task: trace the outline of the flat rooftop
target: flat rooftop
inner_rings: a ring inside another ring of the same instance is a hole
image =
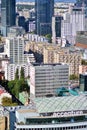
[[[32,63],[33,66],[47,66],[45,65],[49,66],[52,65],[50,66],[62,65],[68,65],[65,63],[44,63],[46,64],[42,63]]]

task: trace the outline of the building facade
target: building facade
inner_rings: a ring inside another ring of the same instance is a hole
[[[10,63],[17,64],[21,64],[26,62],[27,60],[28,53],[27,55],[25,54],[24,53],[25,43],[25,39],[21,37],[13,37],[9,38],[11,37],[7,38],[6,39],[5,51],[7,55],[10,59]]]
[[[61,16],[57,16],[57,15],[53,17],[52,18],[52,39],[53,43],[57,43],[56,42],[57,37],[61,37],[61,22],[63,19],[63,17]]]
[[[16,18],[15,5],[16,1],[14,0],[1,0],[1,29],[3,36],[7,36],[7,34],[8,28],[15,25],[15,16]]]
[[[87,8],[87,1],[85,0],[76,0],[76,5],[78,6],[82,6],[84,3]]]
[[[87,103],[86,96],[84,95],[79,95],[78,97],[76,96],[57,97],[43,98],[37,98],[29,105],[24,108],[18,108],[20,109],[14,108],[16,109],[14,113],[15,113],[16,120],[15,123],[15,130],[34,130],[32,129],[39,130],[74,130],[87,130],[87,117],[86,119],[87,111]],[[11,130],[13,130],[12,128]]]
[[[80,74],[79,81],[80,90],[83,91],[87,91],[87,74],[85,72],[84,74]]]
[[[79,68],[79,74],[87,73],[87,65],[80,65]]]
[[[54,0],[43,0],[45,1],[39,0],[35,0],[35,5],[36,19],[36,32],[38,35],[42,35],[51,34],[51,27],[52,21],[52,17],[54,13]]]
[[[79,31],[85,31],[86,28],[85,27],[86,22],[84,21],[86,21],[84,8],[80,7],[75,7],[71,8],[69,13],[66,13],[64,20],[62,20],[61,29],[61,37],[65,37],[69,42],[70,43],[75,44],[76,32]]]
[[[76,74],[74,75],[79,75],[79,65],[81,65],[81,53],[80,52],[75,50],[76,49],[72,50],[74,49],[70,47],[69,49],[69,47],[67,48],[68,47],[61,49],[63,48],[59,48],[59,50],[56,46],[55,49],[51,47],[45,47],[44,49],[43,56],[44,54],[43,58],[44,57],[43,59],[44,63],[65,63],[69,65],[69,75]]]
[[[30,90],[31,96],[33,95],[35,97],[42,97],[52,95],[56,95],[56,89],[60,87],[67,87],[68,83],[68,80],[69,68],[67,64],[62,64],[58,63],[60,64],[34,64],[30,66]]]

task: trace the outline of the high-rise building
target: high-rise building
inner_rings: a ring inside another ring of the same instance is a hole
[[[80,90],[83,91],[87,91],[87,74],[86,73],[84,74],[80,74],[79,82],[80,86],[79,84],[80,87]]]
[[[18,38],[14,37],[9,38],[11,37],[6,38],[6,40],[5,51],[8,57],[10,57],[10,61],[13,65],[14,62],[14,64],[18,64],[25,63],[27,60],[28,54],[24,54],[25,40],[25,39],[21,37],[16,37]]]
[[[53,39],[52,39],[54,44],[55,42],[56,44],[56,39],[57,37],[61,37],[61,22],[63,19],[63,17],[59,15],[60,16],[55,15],[57,16],[52,17],[52,35]]]
[[[81,6],[84,4],[87,6],[87,0],[76,0],[76,5]]]
[[[35,0],[35,5],[36,19],[36,33],[40,35],[52,34],[51,33],[51,27],[52,21],[52,17],[54,13],[54,0]]]
[[[6,36],[7,34],[8,27],[14,26],[15,24],[15,0],[1,0],[1,29],[3,36]]]
[[[69,42],[70,43],[75,44],[76,32],[79,31],[85,31],[86,29],[86,21],[84,8],[80,7],[74,7],[72,8],[71,6],[71,9],[69,13],[66,13],[64,20],[62,20],[61,29],[61,37],[65,37]]]

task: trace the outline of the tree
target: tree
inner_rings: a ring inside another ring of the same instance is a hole
[[[17,103],[13,103],[11,98],[7,97],[3,97],[2,100],[2,106],[17,106],[18,104]]]
[[[83,59],[82,58],[81,64],[83,65],[87,65],[87,61],[86,61]]]
[[[8,88],[11,92],[13,90],[16,83],[16,80],[12,80],[8,82]]]
[[[8,97],[3,97],[2,100],[2,105],[5,106],[10,106],[12,103],[12,99]]]
[[[45,36],[51,44],[52,41],[52,35],[51,34],[48,34]]]
[[[20,79],[24,79],[24,69],[25,68],[21,67],[20,75]]]
[[[70,75],[70,80],[78,80],[78,76],[74,74]]]
[[[17,67],[15,75],[15,79],[19,79],[19,72]]]

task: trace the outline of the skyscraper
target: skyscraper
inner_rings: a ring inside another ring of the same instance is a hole
[[[15,0],[1,0],[1,27],[2,33],[5,37],[7,34],[8,27],[14,26],[15,24]]]
[[[35,5],[36,19],[36,33],[40,35],[52,34],[51,33],[51,27],[52,21],[52,17],[54,13],[54,0],[35,0]]]
[[[76,0],[76,4],[79,6],[82,6],[82,4],[85,4],[87,8],[87,0]]]

